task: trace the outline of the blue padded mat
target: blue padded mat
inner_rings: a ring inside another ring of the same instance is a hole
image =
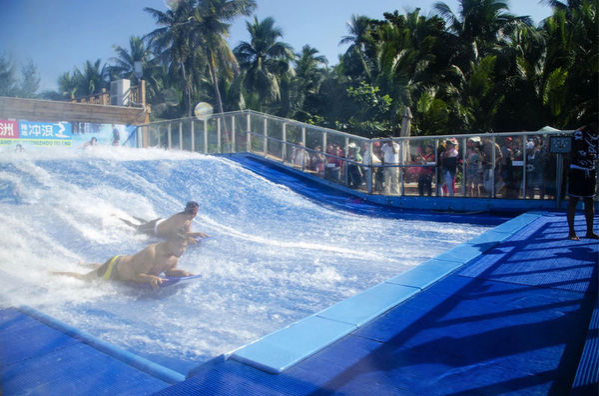
[[[572,388],[571,396],[595,395],[598,393],[599,373],[599,308],[596,303],[588,330],[585,344],[576,375]]]
[[[596,247],[589,248],[583,241],[573,247],[563,234],[564,214],[543,216],[456,272],[429,286],[415,296],[333,344],[278,375],[271,375],[230,360],[222,360],[198,369],[187,381],[164,390],[158,394],[294,395],[369,395],[489,395],[502,394],[525,395],[569,395],[584,344],[587,328],[596,297],[594,292],[592,263],[596,254]],[[561,272],[563,277],[544,278],[537,274]]]
[[[482,278],[534,286],[557,288],[583,292],[589,291],[597,292],[597,265],[599,261],[599,241],[586,239],[578,241],[571,241],[566,238],[567,233],[553,233],[553,229],[560,219],[556,216],[547,216],[541,218],[484,255],[476,259],[465,268],[458,273],[464,276]]]
[[[8,395],[32,394],[115,395],[148,394],[170,385],[121,362],[44,324],[14,309],[0,310],[0,362],[2,367],[0,380],[3,394]]]

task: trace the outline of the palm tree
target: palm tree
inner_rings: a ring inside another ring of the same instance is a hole
[[[372,56],[370,49],[373,43],[372,37],[370,36],[373,20],[366,16],[360,16],[352,15],[351,19],[347,24],[349,35],[343,37],[339,44],[340,45],[350,44],[342,59],[346,71],[352,75],[364,75],[368,81],[371,76],[371,66],[367,59]]]
[[[592,118],[596,119],[599,106],[598,99],[599,73],[598,69],[599,49],[599,38],[597,33],[599,5],[597,0],[570,0],[567,5],[556,1],[549,2],[554,6],[554,14],[545,20],[543,30],[547,43],[547,56],[546,73],[560,76],[555,83],[561,95],[553,95],[553,101],[547,103],[552,115],[552,122],[558,126],[566,128],[574,128],[580,123]]]
[[[203,0],[195,7],[193,16],[190,21],[193,34],[194,45],[197,50],[203,49],[206,54],[206,60],[217,103],[217,108],[220,113],[224,112],[222,99],[219,84],[219,75],[224,75],[231,79],[237,67],[237,61],[227,42],[230,25],[228,22],[241,15],[248,16],[256,7],[256,2],[252,0]]]
[[[89,96],[101,92],[102,88],[108,88],[108,83],[107,79],[106,66],[101,64],[101,59],[98,59],[93,63],[89,60],[84,63],[82,72],[79,68],[75,67],[73,77],[77,84],[77,93],[82,96]]]
[[[436,16],[428,18],[420,15],[420,9],[400,15],[396,10],[393,14],[385,14],[386,22],[377,23],[371,34],[374,41],[373,75],[372,80],[385,93],[389,94],[393,100],[391,114],[392,118],[392,125],[399,125],[401,116],[406,105],[414,107],[423,93],[429,91],[430,87],[442,87],[448,73],[447,61],[448,57],[443,47],[446,35],[445,30],[445,25],[442,19]],[[418,122],[420,114],[416,113],[414,123]],[[440,90],[436,89],[435,98]]]
[[[192,88],[191,79],[189,76],[189,67],[194,51],[192,36],[189,24],[193,17],[195,0],[182,0],[177,3],[177,7],[171,8],[164,12],[151,8],[146,7],[144,10],[152,15],[159,27],[145,36],[159,59],[171,69],[178,74],[180,74],[184,93],[184,106],[186,115],[191,115],[191,104]]]
[[[483,57],[491,53],[498,43],[505,37],[517,26],[523,24],[532,25],[530,17],[517,17],[507,12],[509,9],[508,4],[500,0],[460,0],[460,11],[459,16],[455,14],[446,3],[440,2],[435,3],[434,8],[448,23],[449,30],[456,39],[454,43],[456,52],[462,55],[457,63],[462,66],[466,66],[471,61],[479,57]]]
[[[274,26],[274,19],[270,16],[260,22],[254,15],[253,24],[247,23],[247,28],[251,36],[251,42],[243,41],[235,48],[234,52],[244,71],[244,86],[255,107],[261,109],[264,104],[272,104],[281,100],[281,82],[285,73],[292,73],[291,64],[294,54],[289,44],[276,40],[283,36],[280,28]]]
[[[325,56],[321,55],[317,55],[320,51],[306,44],[302,49],[301,53],[296,54],[296,59],[295,68],[296,76],[293,81],[293,102],[292,107],[297,111],[305,110],[304,104],[307,97],[314,96],[318,94],[321,85],[325,77],[326,73],[327,60]]]
[[[136,62],[141,62],[142,70],[148,72],[149,64],[151,53],[149,47],[144,42],[142,38],[138,36],[131,36],[129,39],[129,49],[123,48],[115,44],[114,49],[117,54],[116,57],[111,58],[111,60],[114,64],[108,67],[111,77],[126,78],[132,80],[135,84],[140,83],[135,76],[135,66]]]

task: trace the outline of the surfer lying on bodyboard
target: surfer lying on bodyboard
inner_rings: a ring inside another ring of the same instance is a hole
[[[160,276],[164,273],[165,277],[182,277],[193,276],[189,272],[176,268],[179,258],[186,250],[189,238],[186,234],[178,233],[171,236],[167,241],[153,244],[148,246],[134,255],[120,255],[114,256],[102,264],[88,264],[96,269],[86,274],[82,274],[71,272],[51,272],[52,274],[70,276],[78,279],[87,280],[99,279],[125,281],[148,284],[156,290],[166,279]]]
[[[200,232],[191,232],[191,224],[198,212],[199,206],[197,202],[193,201],[188,201],[184,211],[177,213],[166,219],[160,218],[148,221],[137,217],[131,216],[140,222],[140,224],[135,224],[125,219],[119,218],[128,225],[136,229],[140,233],[165,238],[169,238],[169,236],[182,231],[187,234],[189,243],[197,243],[196,238],[208,238],[207,234]]]

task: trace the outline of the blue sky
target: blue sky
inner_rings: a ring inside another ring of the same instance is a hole
[[[6,54],[20,65],[31,58],[37,67],[41,77],[41,90],[56,89],[57,76],[76,67],[81,68],[86,60],[94,61],[99,58],[106,64],[115,54],[112,46],[117,45],[127,48],[130,35],[143,35],[157,28],[152,17],[142,8],[149,7],[164,11],[166,0],[0,0],[0,9],[3,17],[0,26],[0,53]],[[338,45],[343,36],[347,34],[347,23],[353,15],[364,15],[382,20],[384,12],[412,10],[419,6],[422,14],[429,15],[436,0],[305,0],[299,1],[277,0],[257,0],[258,7],[255,13],[259,20],[271,16],[283,32],[283,41],[291,44],[297,53],[306,43],[317,49],[328,58],[330,64],[336,64],[338,57],[347,47]],[[537,0],[506,0],[510,6],[510,12],[517,15],[530,15],[536,24],[551,14],[551,9]],[[251,18],[238,18],[231,27],[230,43],[232,47],[249,38],[245,24]],[[456,15],[459,11],[457,0],[445,0]]]

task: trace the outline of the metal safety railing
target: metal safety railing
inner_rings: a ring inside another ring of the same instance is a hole
[[[138,127],[139,147],[158,147],[198,152],[206,154],[248,152],[273,160],[331,182],[367,193],[395,196],[444,196],[487,198],[555,200],[559,202],[565,192],[563,157],[559,145],[567,144],[573,130],[559,130],[471,134],[444,136],[422,136],[369,139],[347,133],[256,112],[247,110],[208,116],[202,119],[188,118],[150,123]]]

